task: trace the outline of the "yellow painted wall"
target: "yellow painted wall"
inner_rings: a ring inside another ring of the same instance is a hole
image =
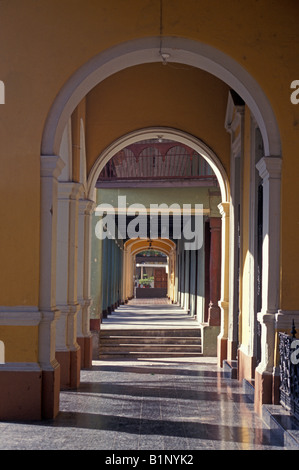
[[[89,170],[101,151],[118,137],[137,129],[153,126],[160,126],[171,127],[185,131],[203,140],[221,159],[226,170],[229,174],[230,146],[229,134],[224,130],[224,123],[229,89],[227,85],[208,73],[192,67],[182,67],[174,64],[164,65],[160,63],[136,66],[126,69],[112,76],[93,89],[88,95],[86,108],[87,118],[87,142],[88,168]]]
[[[38,362],[38,326],[0,326],[0,340],[4,342],[5,350],[5,362]]]
[[[0,106],[0,140],[1,144],[0,201],[1,230],[0,235],[0,253],[1,265],[0,278],[1,292],[0,305],[37,305],[39,286],[39,196],[40,186],[39,169],[40,147],[43,129],[49,110],[61,88],[78,68],[101,51],[128,40],[141,37],[158,36],[160,31],[160,0],[47,0],[14,0],[0,2],[0,42],[1,46],[0,79],[4,81],[6,104]],[[296,281],[299,277],[299,251],[297,247],[299,227],[298,210],[299,195],[293,191],[298,181],[299,105],[295,106],[290,101],[290,83],[299,77],[298,53],[299,49],[298,25],[299,21],[298,1],[292,0],[226,1],[215,0],[163,0],[163,34],[197,40],[217,48],[236,60],[257,80],[269,99],[276,115],[281,135],[283,159],[282,204],[282,259],[281,272],[282,278],[281,309],[298,309],[299,295]],[[109,133],[110,138],[126,131],[126,127],[119,126],[117,131]],[[179,122],[189,130],[187,123],[191,121],[189,116]],[[186,79],[184,84],[187,89],[190,82]],[[136,118],[136,125],[142,123]],[[131,115],[130,127],[134,120]]]

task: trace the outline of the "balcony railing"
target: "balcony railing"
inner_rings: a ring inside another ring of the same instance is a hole
[[[279,332],[280,374],[280,404],[289,411],[295,418],[299,420],[299,340],[296,339],[296,332],[294,322],[293,323],[293,327],[290,335]]]

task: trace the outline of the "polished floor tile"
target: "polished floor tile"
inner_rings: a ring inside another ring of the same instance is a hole
[[[223,378],[221,371],[217,366],[214,358],[189,359],[167,359],[124,361],[94,361],[92,369],[81,371],[81,385],[77,391],[60,392],[60,412],[56,419],[48,421],[29,423],[16,423],[0,422],[0,449],[25,450],[104,450],[108,451],[141,450],[271,450],[284,450],[283,437],[274,430],[268,428],[259,416],[254,413],[252,403],[248,401],[241,385],[238,381]]]

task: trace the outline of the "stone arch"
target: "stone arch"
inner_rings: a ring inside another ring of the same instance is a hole
[[[105,164],[119,151],[123,148],[133,143],[143,140],[156,138],[158,137],[173,140],[173,141],[187,145],[196,151],[209,163],[217,177],[220,187],[222,202],[229,201],[230,194],[228,178],[225,170],[218,156],[205,144],[199,139],[187,133],[177,129],[158,127],[152,127],[154,128],[140,129],[121,137],[101,153],[92,168],[89,174],[87,184],[87,195],[89,199],[94,200],[94,190],[97,179]]]
[[[72,112],[89,91],[106,78],[117,72],[129,67],[145,63],[152,63],[161,61],[159,37],[133,40],[119,45],[103,52],[93,58],[77,70],[66,83],[57,95],[47,117],[41,143],[41,225],[40,300],[41,322],[39,328],[39,362],[45,375],[49,375],[54,384],[57,370],[52,329],[52,324],[56,322],[58,316],[55,300],[55,265],[57,220],[51,216],[57,212],[57,179],[63,167],[59,152],[63,134]],[[187,39],[169,37],[163,39],[163,51],[169,55],[169,61],[199,68],[217,77],[236,91],[248,106],[261,131],[265,157],[279,157],[281,153],[280,135],[276,119],[269,100],[255,79],[236,61],[222,52],[206,44]],[[163,129],[167,136],[192,146],[209,161],[217,176],[220,184],[222,201],[219,207],[222,218],[221,281],[221,298],[219,304],[222,311],[222,323],[219,338],[221,349],[221,340],[226,337],[229,286],[228,282],[229,262],[229,217],[230,195],[228,178],[217,156],[199,140],[178,130]],[[119,139],[103,152],[88,176],[88,194],[83,204],[90,204],[94,201],[92,194],[97,173],[112,154],[120,146],[128,145],[132,137],[136,141],[138,132],[145,137],[145,130],[141,129]],[[272,281],[272,272],[278,273],[277,265],[272,269],[272,259],[265,277],[265,284],[276,288],[277,280]],[[275,264],[279,257],[279,242],[275,240],[271,244],[271,252],[275,253]],[[89,220],[90,212],[85,210],[85,218]],[[47,403],[47,392],[42,402]],[[155,127],[155,132],[163,130]],[[269,222],[271,213],[268,209]],[[90,227],[88,220],[85,227]]]
[[[68,119],[77,105],[93,87],[111,75],[126,68],[140,64],[157,62],[161,62],[160,38],[156,37],[138,39],[124,43],[100,53],[78,69],[65,84],[58,94],[52,106],[47,118],[42,139],[41,155],[58,155],[61,139]],[[281,146],[278,125],[270,103],[264,92],[252,76],[236,61],[221,51],[211,46],[189,39],[173,37],[164,37],[163,42],[163,53],[168,54],[169,61],[197,67],[214,75],[226,83],[239,94],[249,107],[261,131],[266,155],[281,155]]]

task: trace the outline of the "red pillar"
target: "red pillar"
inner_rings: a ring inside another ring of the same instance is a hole
[[[220,291],[221,269],[221,218],[213,217],[210,220],[210,231],[211,235],[210,240],[210,263],[209,278],[210,284],[209,288],[210,292],[210,299],[208,313],[208,322],[210,326],[220,326],[220,307],[218,306],[218,302],[220,299]]]

